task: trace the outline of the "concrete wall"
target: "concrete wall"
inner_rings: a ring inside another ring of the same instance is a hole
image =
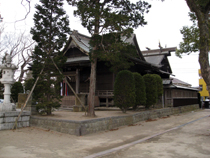
[[[66,133],[79,136],[82,135],[99,132],[100,131],[104,131],[118,128],[118,127],[126,125],[130,125],[138,122],[150,119],[160,118],[169,115],[177,114],[186,112],[198,109],[200,105],[187,105],[189,106],[176,107],[172,108],[168,108],[153,110],[140,112],[132,115],[122,116],[115,116],[106,118],[102,118],[89,120],[79,121],[65,120],[51,119],[41,118],[33,116],[31,116],[30,122],[30,126],[36,126],[64,133]]]

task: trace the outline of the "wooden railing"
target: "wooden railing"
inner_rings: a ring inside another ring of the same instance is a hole
[[[114,95],[113,90],[100,90],[95,92],[97,93],[95,95],[99,97],[100,101],[100,105],[106,105],[106,107],[113,106],[114,105],[113,98]],[[106,102],[101,101],[103,100]]]
[[[114,96],[113,91],[114,90],[100,90],[95,92],[97,93],[95,94],[96,96],[105,98],[108,97],[113,97]]]

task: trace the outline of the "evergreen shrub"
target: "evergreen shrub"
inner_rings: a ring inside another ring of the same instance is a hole
[[[35,6],[36,10],[34,17],[34,26],[31,30],[32,37],[36,42],[35,48],[32,55],[33,63],[32,65],[33,77],[35,80],[38,76],[40,81],[38,81],[33,93],[33,98],[36,99],[37,105],[36,105],[38,112],[42,112],[48,115],[52,115],[52,110],[60,106],[59,102],[60,102],[62,97],[58,93],[60,89],[59,83],[63,81],[64,76],[59,74],[58,68],[61,72],[67,58],[63,54],[63,49],[65,45],[70,32],[68,16],[67,17],[66,12],[63,8],[63,4],[64,6],[63,0],[43,0]],[[42,75],[40,73],[43,68]],[[55,67],[54,62],[57,66],[57,68]]]
[[[155,78],[154,75],[150,74],[147,74],[143,76],[144,82],[145,82],[146,92],[146,104],[145,108],[149,109],[147,108],[149,108],[157,102],[157,83]]]
[[[135,83],[134,78],[132,72],[131,72],[127,70],[123,70],[119,72],[116,77],[114,87],[114,100],[115,106],[119,107],[122,111],[123,113],[127,113],[126,112],[129,107],[133,107],[135,104],[135,97],[136,99],[135,90]]]
[[[145,105],[146,103],[146,90],[144,80],[143,78],[139,73],[135,72],[134,74],[133,72],[135,83],[135,87],[136,101],[135,105],[133,107],[134,111],[136,109],[138,105]]]
[[[152,75],[155,77],[155,78],[157,85],[156,84],[157,88],[157,100],[161,95],[162,97],[163,92],[163,88],[162,79],[159,75],[155,74]]]

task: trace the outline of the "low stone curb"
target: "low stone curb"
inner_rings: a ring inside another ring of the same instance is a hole
[[[121,126],[130,125],[134,124],[140,121],[146,121],[144,120],[159,118],[171,115],[182,113],[199,109],[199,105],[190,105],[186,106],[168,108],[146,111],[144,111],[137,113],[124,116],[117,116],[87,120],[79,121],[70,120],[66,120],[47,118],[42,118],[35,116],[31,116],[30,121],[30,126],[35,126],[52,130],[60,132],[78,136],[85,135],[102,131],[110,130],[115,129]]]

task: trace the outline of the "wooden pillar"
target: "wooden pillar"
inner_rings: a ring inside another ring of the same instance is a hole
[[[76,69],[76,93],[78,94],[79,93],[80,83],[80,74],[79,69]]]

